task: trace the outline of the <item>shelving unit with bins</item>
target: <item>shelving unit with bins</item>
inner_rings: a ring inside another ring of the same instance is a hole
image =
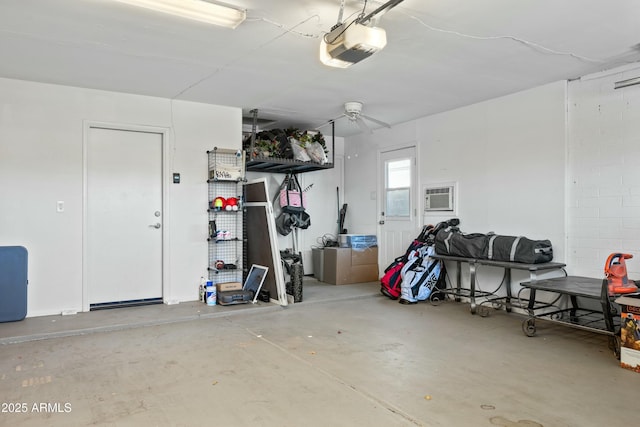
[[[243,185],[245,181],[245,152],[240,150],[223,149],[215,147],[213,150],[207,151],[208,159],[208,214],[209,220],[208,253],[208,264],[209,278],[214,284],[226,282],[242,282],[245,273],[244,268],[243,243],[244,239],[243,214]],[[219,197],[226,199],[237,198],[237,210],[228,210],[215,207],[214,202]]]

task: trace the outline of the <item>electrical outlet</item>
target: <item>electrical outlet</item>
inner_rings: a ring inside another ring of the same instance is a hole
[[[64,201],[57,201],[56,209],[58,213],[60,213],[64,212]]]

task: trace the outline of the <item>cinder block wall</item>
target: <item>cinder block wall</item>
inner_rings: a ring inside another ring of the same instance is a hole
[[[568,264],[571,274],[602,277],[605,262],[608,255],[614,252],[628,252],[635,256],[626,263],[631,277],[640,278],[640,85],[614,90],[614,82],[639,76],[640,69],[627,71],[589,76],[569,83],[568,92],[568,105],[567,230]]]

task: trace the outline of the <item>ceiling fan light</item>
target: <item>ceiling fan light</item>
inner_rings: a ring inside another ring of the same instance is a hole
[[[198,0],[114,0],[119,2],[181,17],[197,21],[234,29],[246,19],[246,11],[223,3]]]

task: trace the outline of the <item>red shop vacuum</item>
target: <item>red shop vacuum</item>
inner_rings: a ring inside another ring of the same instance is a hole
[[[611,253],[606,261],[604,270],[608,285],[608,291],[610,295],[617,294],[625,294],[637,292],[638,288],[633,281],[628,279],[627,270],[625,260],[634,257],[630,254],[618,253]]]

